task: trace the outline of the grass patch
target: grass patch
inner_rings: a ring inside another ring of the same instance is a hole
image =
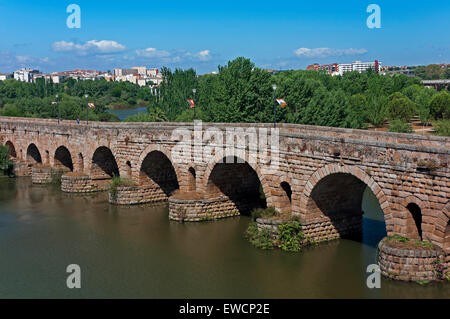
[[[392,235],[394,236],[387,236],[385,240],[396,244],[395,246],[398,248],[403,248],[410,249],[419,248],[423,249],[430,250],[437,248],[439,248],[429,241],[419,240],[413,240],[409,238],[397,235]]]
[[[122,187],[132,187],[136,185],[136,183],[130,178],[124,178],[117,176],[113,176],[109,187],[109,191],[113,197],[114,198],[116,198],[117,194],[117,188]]]
[[[269,208],[259,208],[255,209],[251,212],[251,216],[254,221],[259,218],[269,218],[274,217],[279,215],[275,208],[271,207],[267,207]]]

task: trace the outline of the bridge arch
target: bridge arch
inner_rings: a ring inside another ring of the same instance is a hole
[[[154,193],[158,193],[163,197],[169,197],[176,190],[180,188],[179,181],[179,170],[172,160],[170,152],[166,149],[157,145],[151,145],[144,150],[140,155],[138,164],[139,170],[138,181],[141,186],[152,188]]]
[[[9,139],[5,144],[9,149],[9,153],[12,158],[16,158],[17,156],[16,149],[13,143]]]
[[[424,217],[430,214],[430,209],[428,203],[421,200],[415,196],[412,195],[402,199],[399,209],[401,210],[403,216],[406,221],[405,230],[405,236],[412,239],[422,240],[424,238],[429,238],[430,234],[425,229],[423,232],[423,221]]]
[[[194,167],[192,166],[190,167],[189,167],[187,175],[187,190],[191,192],[193,192],[197,190],[197,173]]]
[[[27,147],[26,158],[26,160],[31,163],[34,164],[42,163],[42,159],[41,154],[36,144],[32,143]]]
[[[281,191],[280,194],[278,201],[279,202],[280,210],[283,213],[291,213],[292,211],[292,197],[293,193],[290,180],[283,180],[280,184]]]
[[[91,178],[96,179],[107,179],[111,178],[115,176],[120,176],[120,174],[116,159],[112,151],[109,147],[105,146],[98,146],[93,153],[91,159],[91,164],[89,169]]]
[[[230,200],[239,211],[241,213],[249,213],[252,209],[262,207],[269,205],[271,199],[270,197],[269,186],[267,181],[262,174],[258,166],[250,163],[236,156],[224,156],[222,155],[215,158],[215,160],[209,164],[205,172],[203,187],[205,198],[212,198],[223,197]],[[264,198],[261,197],[263,192]]]
[[[148,146],[141,152],[137,163],[134,165],[131,163],[134,178],[139,179],[140,175],[140,171],[143,163],[148,154],[149,154],[156,151],[162,153],[170,162],[176,174],[177,181],[180,182],[181,180],[180,168],[177,164],[172,158],[171,152],[169,149],[162,146],[158,144],[154,144]]]
[[[64,167],[73,171],[74,169],[74,165],[71,154],[67,147],[66,147],[62,145],[58,147],[55,151],[54,156],[54,166],[60,168]]]
[[[364,192],[367,187],[373,192],[377,199],[383,212],[387,234],[393,233],[393,221],[388,200],[381,188],[369,175],[357,166],[349,166],[334,164],[329,164],[319,169],[311,175],[304,188],[303,192],[300,197],[300,216],[306,220],[310,220],[316,218],[328,218],[340,236],[349,234],[350,235],[360,234],[362,229],[362,209],[362,200]]]

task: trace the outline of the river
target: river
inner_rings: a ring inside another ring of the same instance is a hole
[[[107,110],[107,112],[114,114],[118,117],[121,121],[127,117],[142,112],[146,113],[147,111],[147,107],[140,107],[138,108],[123,109],[111,110]]]
[[[448,285],[434,283],[427,286],[382,279],[381,289],[366,288],[366,266],[375,262],[375,245],[384,235],[384,224],[377,201],[369,191],[365,193],[364,206],[367,216],[364,220],[364,234],[362,242],[339,240],[317,247],[309,248],[300,253],[288,253],[277,250],[264,251],[253,248],[242,236],[251,219],[244,216],[212,222],[182,224],[169,221],[167,205],[151,206],[115,207],[108,204],[106,194],[78,195],[62,193],[56,185],[42,186],[31,185],[31,178],[0,178],[0,298],[449,298]],[[78,264],[81,268],[81,289],[68,289],[66,267],[70,264]]]

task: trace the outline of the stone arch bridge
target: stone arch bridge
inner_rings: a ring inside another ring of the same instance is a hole
[[[127,177],[131,182],[126,185],[119,185],[110,196],[110,202],[117,204],[137,204],[169,200],[170,218],[174,220],[197,221],[221,218],[247,212],[258,206],[272,206],[282,213],[290,213],[299,216],[307,236],[320,241],[350,235],[361,231],[362,216],[361,201],[367,186],[376,197],[384,214],[387,233],[431,241],[450,252],[450,171],[448,167],[450,148],[450,138],[297,125],[279,124],[279,132],[273,131],[268,140],[276,136],[278,148],[268,150],[270,161],[262,160],[262,152],[258,149],[251,159],[251,150],[259,142],[242,143],[250,139],[228,141],[222,146],[232,152],[222,153],[217,148],[204,154],[208,145],[219,145],[217,140],[203,141],[208,130],[246,129],[271,130],[270,124],[204,124],[199,132],[192,123],[105,123],[91,122],[87,125],[68,121],[60,123],[56,120],[0,117],[0,141],[9,147],[17,175],[32,175],[35,183],[43,180],[51,169],[59,168],[64,171],[61,182],[62,190],[68,192],[87,192],[105,190],[113,176]],[[191,138],[180,148],[192,150],[191,156],[180,158],[174,150],[181,141],[173,131],[182,128]],[[203,154],[201,162],[193,159],[199,153]],[[233,159],[233,163],[223,162],[224,157]]]

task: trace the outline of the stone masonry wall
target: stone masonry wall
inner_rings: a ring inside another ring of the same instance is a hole
[[[167,201],[167,196],[161,189],[158,185],[152,184],[154,185],[143,185],[128,187],[117,187],[114,192],[109,191],[109,203],[116,205],[133,205],[149,203],[154,203],[158,202]]]
[[[174,197],[169,197],[169,218],[174,221],[189,222],[204,221],[224,218],[228,217],[237,216],[240,214],[233,202],[225,198],[221,198],[201,200],[191,199],[192,200],[178,199]]]
[[[417,282],[424,281],[433,281],[437,279],[435,271],[434,264],[443,253],[443,251],[439,248],[430,249],[414,248],[398,248],[389,243],[389,241],[383,240],[378,244],[379,252],[379,262],[381,273],[386,277],[397,280],[406,281],[413,281]],[[443,271],[450,271],[448,269]]]
[[[25,162],[18,161],[14,161],[13,168],[14,175],[18,177],[27,177],[31,176],[31,166],[29,163]]]
[[[67,168],[59,167],[55,168],[43,167],[32,167],[32,183],[35,184],[47,184],[56,182],[60,179],[64,172],[66,172],[69,170]]]
[[[333,216],[325,216],[313,219],[309,219],[301,222],[303,232],[305,233],[305,237],[313,241],[320,242],[342,238],[347,238],[362,235],[362,213],[343,213],[341,214],[337,214]]]
[[[85,175],[78,176],[64,175],[61,178],[61,191],[69,193],[89,193],[97,190],[92,180],[89,176]]]

